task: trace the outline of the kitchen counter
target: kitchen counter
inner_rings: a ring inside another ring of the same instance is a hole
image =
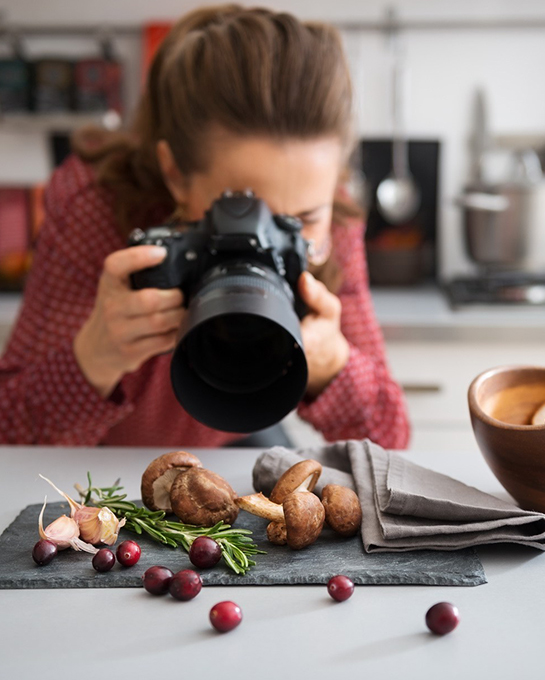
[[[454,310],[450,307],[445,295],[437,285],[429,285],[402,288],[376,287],[371,290],[377,316],[386,340],[399,341],[463,341],[486,342],[494,341],[513,342],[540,342],[545,340],[545,306],[471,305]],[[20,308],[21,296],[17,294],[0,294],[0,344],[6,338]]]
[[[253,677],[262,680],[305,678],[320,680],[342,677],[413,680],[466,678],[504,680],[539,677],[542,671],[542,634],[545,605],[545,571],[542,553],[520,546],[496,546],[478,549],[489,583],[478,587],[358,586],[350,600],[337,604],[327,594],[325,586],[205,586],[199,596],[188,603],[154,597],[139,589],[0,590],[0,654],[3,678],[55,680],[68,669],[79,680],[95,680],[107,669],[109,677],[138,679],[170,677],[174,675],[210,680]],[[107,485],[120,475],[129,497],[138,497],[140,475],[151,459],[165,450],[138,448],[106,448],[80,449],[37,447],[0,447],[0,530],[4,529],[26,505],[55,497],[37,473],[51,477],[59,487],[69,492],[75,482],[84,483],[89,469],[96,484]],[[443,444],[451,440],[448,432],[435,432],[427,450],[405,454],[418,463],[453,476],[492,494],[507,496],[474,448],[450,449]],[[251,491],[251,469],[260,450],[194,450],[206,466],[225,477],[241,495]],[[457,604],[462,622],[452,634],[439,638],[429,633],[423,619],[429,606],[444,600]],[[244,612],[242,624],[231,633],[217,634],[208,623],[208,612],[215,603],[228,599],[237,602]]]
[[[430,285],[401,288],[372,288],[372,294],[376,312],[386,340],[398,341],[436,341],[503,342],[540,342],[545,340],[545,307],[525,305],[469,305],[453,310],[450,306],[445,295],[438,286]]]

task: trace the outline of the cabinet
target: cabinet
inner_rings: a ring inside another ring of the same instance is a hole
[[[441,448],[445,451],[473,450],[478,451],[471,427],[467,402],[467,393],[470,383],[478,374],[492,367],[507,364],[545,365],[545,349],[541,343],[446,341],[390,341],[386,342],[388,361],[393,375],[404,389],[412,430],[410,449],[429,450],[431,440],[436,448],[437,431],[443,431],[445,435]],[[292,413],[284,421],[284,427],[296,446],[318,446],[324,443],[322,436]]]
[[[470,422],[467,401],[467,393],[470,383],[479,373],[496,366],[510,364],[545,365],[545,352],[542,343],[465,342],[424,342],[388,341],[387,346],[388,359],[393,375],[403,387],[413,428],[452,426],[470,428]]]

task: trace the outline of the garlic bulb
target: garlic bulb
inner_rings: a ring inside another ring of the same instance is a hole
[[[63,515],[55,520],[44,529],[43,524],[43,517],[47,501],[46,495],[39,517],[39,533],[41,538],[48,540],[56,544],[58,549],[61,550],[71,547],[76,550],[94,553],[98,552],[97,548],[85,542],[79,538],[80,532],[79,526],[73,518]]]
[[[103,543],[109,545],[113,545],[117,540],[120,528],[125,525],[126,519],[119,520],[113,512],[108,508],[89,507],[75,501],[57,487],[51,481],[40,474],[39,476],[46,481],[62,496],[66,499],[70,506],[71,510],[71,519],[76,522],[79,529],[79,534],[84,541],[93,544]]]

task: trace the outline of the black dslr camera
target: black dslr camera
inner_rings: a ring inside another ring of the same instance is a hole
[[[308,242],[301,236],[301,223],[296,217],[272,215],[266,204],[250,192],[238,193],[225,192],[209,209],[202,220],[175,226],[161,226],[131,232],[128,245],[163,245],[168,255],[160,265],[135,272],[131,277],[132,288],[139,289],[149,287],[182,289],[188,312],[181,327],[171,364],[171,379],[175,395],[187,412],[202,423],[219,430],[244,433],[260,430],[279,421],[295,407],[305,392],[308,377],[307,364],[301,340],[299,319],[307,312],[297,290],[298,277],[306,269]]]

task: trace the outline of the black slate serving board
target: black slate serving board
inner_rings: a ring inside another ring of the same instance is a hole
[[[245,575],[237,575],[221,562],[212,569],[201,571],[204,585],[259,585],[326,584],[333,575],[344,574],[358,584],[407,584],[467,586],[479,585],[487,582],[482,565],[474,549],[451,551],[416,551],[401,553],[365,554],[360,536],[349,539],[342,539],[326,528],[316,543],[301,551],[293,551],[286,546],[275,546],[267,542],[265,532],[267,521],[242,512],[234,526],[252,529],[254,542],[267,554],[255,556],[256,565]],[[123,529],[119,539],[135,538],[142,547],[142,557],[133,568],[123,568],[117,563],[111,571],[102,574],[95,571],[91,566],[92,555],[70,549],[63,551],[48,565],[39,568],[33,561],[31,555],[32,547],[39,538],[38,521],[41,503],[26,507],[0,537],[0,589],[79,588],[140,587],[142,574],[150,566],[159,564],[168,567],[174,572],[188,568],[195,569],[182,548],[175,549],[160,545],[145,536],[138,536]],[[70,514],[66,502],[48,504],[44,517],[44,526],[63,514]]]

